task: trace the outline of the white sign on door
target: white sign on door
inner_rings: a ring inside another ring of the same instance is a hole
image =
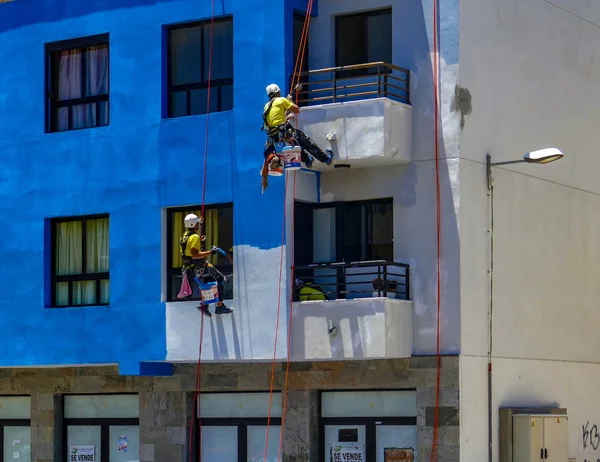
[[[351,443],[339,443],[341,444],[332,445],[332,450],[333,462],[364,462],[364,449],[362,445]]]
[[[95,445],[78,445],[76,446],[69,446],[69,462],[95,462]]]

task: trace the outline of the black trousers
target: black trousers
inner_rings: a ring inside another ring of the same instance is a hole
[[[328,159],[328,155],[309,137],[302,131],[293,127],[288,122],[280,128],[278,132],[268,136],[264,154],[265,159],[272,153],[276,153],[275,144],[281,142],[290,140],[291,138],[295,139],[302,150],[301,155],[301,159],[305,164],[309,163],[308,153],[321,162],[325,163]]]

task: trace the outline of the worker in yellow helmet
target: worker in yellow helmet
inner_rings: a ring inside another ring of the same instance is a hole
[[[196,278],[204,283],[211,281],[217,282],[217,286],[219,294],[219,302],[216,303],[215,314],[229,314],[234,311],[223,304],[224,294],[224,287],[226,280],[224,275],[206,260],[211,254],[213,255],[219,252],[225,254],[222,250],[214,246],[210,251],[203,251],[201,247],[206,238],[205,236],[200,236],[198,232],[202,221],[196,214],[187,214],[184,220],[186,230],[180,240],[181,249],[184,268],[188,276],[192,281]],[[196,307],[206,316],[211,317],[212,315],[207,305],[202,302]]]
[[[300,302],[307,301],[323,301],[328,299],[325,293],[321,287],[317,285],[305,282],[299,279],[295,279],[295,286],[297,293],[298,298]]]
[[[313,164],[314,158],[327,165],[331,164],[333,157],[333,152],[329,149],[324,151],[310,138],[300,130],[293,127],[288,120],[288,113],[300,114],[300,108],[291,101],[291,94],[287,98],[281,97],[281,92],[279,86],[275,84],[271,84],[266,87],[266,91],[269,99],[268,103],[265,105],[263,115],[263,129],[267,131],[268,138],[265,147],[264,156],[266,160],[270,155],[275,153],[275,144],[292,139],[302,148],[301,157],[302,162],[310,169]]]

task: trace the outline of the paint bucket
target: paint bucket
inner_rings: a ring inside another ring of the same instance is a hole
[[[204,304],[208,304],[215,303],[219,302],[218,288],[216,282],[206,282],[208,283],[199,284],[199,286]]]
[[[280,157],[276,156],[269,162],[268,170],[268,174],[271,176],[282,176],[284,170],[283,163]]]
[[[291,170],[289,171],[297,170],[301,169],[301,148],[298,146],[285,146],[282,151],[282,156],[285,162],[285,170]]]

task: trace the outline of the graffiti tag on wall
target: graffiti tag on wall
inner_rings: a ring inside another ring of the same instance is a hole
[[[585,425],[582,425],[582,446],[584,451],[589,452],[593,452],[597,451],[600,446],[600,435],[597,424],[590,425],[590,423],[588,420]],[[587,456],[583,462],[600,462],[600,457],[591,457]]]

